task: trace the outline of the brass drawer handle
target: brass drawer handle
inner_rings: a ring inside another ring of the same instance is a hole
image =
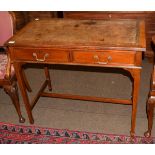
[[[98,55],[94,55],[94,59],[95,61],[99,61],[99,56]]]
[[[112,59],[111,55],[110,57],[109,55],[106,62],[100,62],[99,57],[98,55],[94,55],[94,57],[95,63],[100,64],[101,64],[105,65],[109,63],[109,61],[113,60]]]
[[[39,59],[36,53],[33,53],[33,57],[37,60],[36,61],[40,62],[44,62],[49,55],[48,53],[45,54],[43,59]]]

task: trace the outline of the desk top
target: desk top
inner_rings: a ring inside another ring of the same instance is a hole
[[[125,49],[130,50],[145,51],[145,26],[144,21],[140,20],[83,20],[61,19],[52,19],[50,20],[38,20],[31,22],[9,40],[7,43],[9,46],[20,47],[58,47],[67,47],[71,48],[84,47],[91,47],[103,49]]]

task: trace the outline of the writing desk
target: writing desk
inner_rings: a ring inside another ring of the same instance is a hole
[[[36,103],[41,96],[47,97],[51,97],[72,99],[87,100],[103,102],[108,102],[122,104],[127,104],[132,105],[131,132],[130,132],[131,136],[134,136],[135,130],[136,116],[137,104],[140,81],[140,76],[142,60],[142,51],[145,51],[145,25],[143,21],[139,20],[82,20],[60,19],[52,19],[50,20],[37,20],[30,23],[10,39],[7,43],[9,50],[10,58],[14,65],[17,78],[29,119],[30,123],[34,123],[32,111]],[[30,104],[28,97],[25,85],[24,84],[22,74],[22,65],[27,63],[44,64],[80,65],[83,66],[93,66],[113,68],[121,68],[129,72],[133,79],[133,88],[132,95],[131,99],[126,99],[106,98],[90,96],[84,96],[69,94],[61,94],[45,92],[45,88],[48,86],[51,91],[51,83],[49,72],[47,66],[45,69],[46,79],[33,101]]]

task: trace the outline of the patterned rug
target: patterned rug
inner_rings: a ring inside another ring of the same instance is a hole
[[[95,133],[79,131],[73,131],[66,129],[57,129],[40,127],[32,126],[28,126],[18,125],[0,122],[0,144],[155,144],[155,138],[148,138],[136,136],[133,140],[129,136],[121,135],[107,134],[99,133]]]

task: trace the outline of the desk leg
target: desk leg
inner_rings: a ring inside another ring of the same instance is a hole
[[[144,133],[145,137],[150,137],[151,135],[152,128],[153,124],[153,118],[154,104],[153,105],[154,101],[155,100],[151,99],[151,98],[150,96],[147,102],[147,110],[148,124],[148,130]]]
[[[132,101],[132,116],[131,125],[131,129],[130,133],[131,137],[134,137],[135,131],[136,118],[137,106],[139,91],[140,83],[140,79],[141,69],[132,69],[134,70],[130,70],[130,72],[133,78],[133,86]]]
[[[4,88],[5,92],[9,95],[11,99],[13,104],[14,104],[16,110],[19,117],[19,121],[20,123],[24,123],[25,121],[25,117],[24,119],[21,113],[19,99],[18,93],[17,82],[15,81],[10,85],[5,85]]]
[[[15,62],[14,65],[15,70],[18,83],[19,83],[19,85],[22,95],[23,99],[26,109],[29,119],[30,123],[33,124],[34,122],[34,120],[32,114],[31,108],[28,97],[26,90],[26,87],[24,83],[24,79],[22,73],[22,64],[20,63]]]
[[[22,70],[23,79],[24,79],[25,86],[29,92],[32,92],[32,90],[27,80],[24,70]]]
[[[48,67],[44,67],[44,68],[46,79],[48,82],[48,87],[49,91],[52,91],[52,88],[50,75]]]

